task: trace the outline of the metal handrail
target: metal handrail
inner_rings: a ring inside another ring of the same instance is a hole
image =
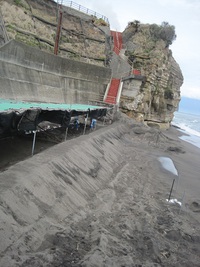
[[[79,11],[87,14],[98,18],[101,19],[103,19],[109,26],[109,21],[107,17],[90,9],[76,3],[72,1],[69,1],[63,0],[63,3],[61,3],[65,6],[67,6],[71,8],[75,9]]]
[[[133,62],[128,59],[129,58],[125,59],[120,55],[120,49],[118,47],[114,47],[114,49],[115,49],[119,52],[118,57],[121,57],[119,58],[125,62],[127,62],[130,66],[130,71],[128,72],[121,73],[121,77],[122,78],[125,76],[122,76],[124,74],[129,74],[129,75],[135,70],[141,71],[140,72],[141,74],[142,70],[140,69],[134,69],[133,66]],[[120,73],[121,72],[117,73],[120,74]]]
[[[121,57],[120,52],[121,51],[118,47],[114,47],[114,49],[116,49],[119,53],[119,55],[118,55],[121,59],[125,61],[130,65],[132,66],[132,61],[131,61],[128,59],[126,60]]]

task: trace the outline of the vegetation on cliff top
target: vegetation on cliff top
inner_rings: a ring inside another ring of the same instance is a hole
[[[160,24],[162,25],[154,24],[149,25],[150,34],[152,38],[155,42],[161,39],[166,43],[166,47],[170,47],[168,46],[171,45],[176,38],[175,27],[174,25],[170,25],[169,23],[164,21]],[[136,20],[132,21],[134,22],[129,22],[127,27],[126,30],[132,28],[133,28],[135,33],[139,32],[140,28],[140,21]]]
[[[165,42],[167,47],[172,44],[175,39],[176,39],[175,26],[171,25],[167,22],[162,22],[162,24],[160,25],[154,24],[150,25],[150,31],[152,36],[156,41],[160,39],[161,39]]]

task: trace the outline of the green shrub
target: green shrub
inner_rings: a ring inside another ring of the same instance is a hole
[[[150,25],[150,32],[155,41],[161,39],[165,42],[167,47],[172,44],[175,39],[176,39],[175,28],[173,25],[169,25],[169,23],[167,22],[162,22],[162,24],[160,25],[154,24]]]
[[[21,4],[21,0],[14,0],[14,2],[16,5],[20,5]]]
[[[129,22],[127,27],[126,28],[126,29],[132,27],[135,29],[135,32],[138,32],[140,25],[140,21],[139,20],[136,20]]]
[[[102,26],[107,26],[109,25],[105,22],[106,21],[101,18],[98,19],[97,19],[93,22],[97,25]]]

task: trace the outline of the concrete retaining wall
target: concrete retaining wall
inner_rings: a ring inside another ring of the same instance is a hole
[[[89,99],[101,100],[111,76],[111,70],[107,68],[59,57],[25,45],[13,40],[0,48],[0,98],[5,98],[22,100],[62,103],[81,103],[85,102]]]

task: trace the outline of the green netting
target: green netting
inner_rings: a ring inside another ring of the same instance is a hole
[[[89,109],[91,110],[94,109],[99,109],[103,108],[103,107],[91,105],[75,104],[64,104],[58,103],[60,104],[54,103],[49,103],[31,102],[22,102],[12,100],[0,99],[0,112],[4,111],[15,110],[36,108],[56,110],[70,110],[85,111]]]

